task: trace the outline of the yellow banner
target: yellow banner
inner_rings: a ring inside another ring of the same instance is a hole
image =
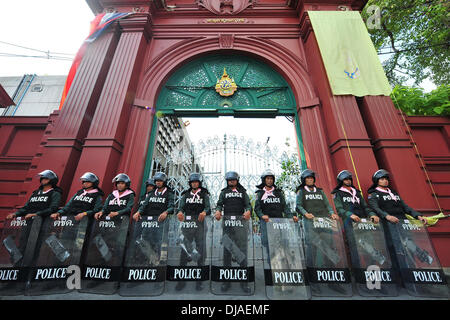
[[[320,49],[322,59],[324,63],[330,85],[334,95],[353,95],[357,96],[376,95],[382,95],[389,96],[391,92],[391,88],[385,74],[365,25],[358,11],[307,11]]]

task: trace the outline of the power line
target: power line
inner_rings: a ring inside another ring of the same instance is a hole
[[[378,52],[378,55],[389,54],[399,53],[404,52],[417,50],[430,48],[440,46],[450,46],[450,43],[441,43],[443,44],[438,44],[426,46],[412,48],[400,50],[395,51],[383,52]]]
[[[5,53],[1,53],[0,51],[0,57],[17,57],[32,58],[36,58],[49,59],[60,60],[71,61],[74,59],[67,57],[61,57],[48,55],[44,56],[39,56],[27,55],[19,54]]]
[[[0,43],[6,44],[12,46],[21,48],[34,51],[40,52],[44,53],[48,55],[52,54],[56,54],[70,56],[74,57],[74,54],[62,53],[53,52],[41,50],[33,48],[23,46],[3,41],[0,41]]]

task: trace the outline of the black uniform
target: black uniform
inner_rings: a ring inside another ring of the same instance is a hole
[[[150,216],[156,220],[163,212],[167,211],[169,215],[174,213],[174,193],[169,187],[165,187],[161,192],[156,188],[148,193],[144,201],[140,206],[138,212],[140,212],[142,216]],[[148,240],[154,251],[160,256],[163,233],[166,224],[169,224],[167,217],[163,222],[159,222],[159,228],[155,229],[148,229],[146,228],[142,230],[142,237]]]
[[[204,265],[205,260],[206,242],[205,243],[206,229],[205,220],[200,222],[198,219],[199,214],[204,211],[207,215],[211,215],[210,200],[208,189],[200,188],[197,193],[193,193],[191,188],[185,191],[183,191],[178,210],[182,212],[185,216],[184,224],[182,222],[182,235],[184,238],[182,243],[188,252],[183,249],[181,251],[180,264],[185,266],[188,261],[188,253],[191,257],[194,249],[198,252],[199,256],[197,263],[199,266]],[[192,245],[195,239],[195,249]]]
[[[145,216],[158,216],[166,211],[170,214],[173,214],[174,210],[174,196],[173,192],[170,188],[166,187],[160,192],[156,188],[148,193],[148,194],[144,201],[140,206],[138,211]]]
[[[389,189],[390,193],[387,191],[385,192],[380,188],[373,187],[368,190],[369,196],[368,195],[369,204],[376,213],[382,218],[386,218],[387,215],[395,216],[399,219],[406,219],[405,213],[416,218],[421,215],[418,212],[406,205],[399,195],[395,190]]]
[[[251,205],[245,188],[239,184],[234,190],[230,187],[222,188],[216,208],[217,211],[223,211],[225,217],[234,216],[241,217],[243,213],[251,209]],[[248,225],[249,221],[242,219],[237,221],[237,223],[235,227],[226,224],[231,220],[224,221],[223,233],[223,237],[228,236],[236,245],[247,258],[247,231],[249,227]],[[232,255],[230,250],[225,245],[224,252],[224,266],[231,266],[231,261]],[[247,259],[244,259],[240,264],[241,268],[247,266]]]
[[[325,228],[314,229],[312,220],[304,218],[303,224],[305,232],[305,239],[307,244],[311,244],[305,249],[307,265],[310,266],[332,266],[335,262],[332,261],[328,255],[323,253],[318,246],[327,246],[322,250],[328,250],[335,247],[336,245],[332,240],[332,231]],[[331,218],[331,216],[334,212],[328,201],[328,199],[322,189],[315,186],[308,187],[303,184],[297,189],[296,204],[296,212],[302,216],[307,213],[312,213],[317,218]]]
[[[421,214],[406,205],[395,190],[390,189],[386,190],[378,187],[374,184],[368,191],[369,194],[368,199],[369,204],[374,211],[383,219],[386,240],[391,256],[391,258],[397,270],[409,268],[401,249],[401,240],[397,230],[393,227],[392,223],[386,220],[387,215],[394,216],[401,220],[406,218],[405,214],[408,214],[416,218]]]
[[[274,189],[271,194],[267,196],[264,200],[262,199],[266,192],[264,188],[256,191],[255,212],[260,219],[261,232],[262,236],[262,244],[266,249],[268,254],[268,242],[267,229],[266,222],[262,218],[265,214],[271,218],[277,218],[292,217],[293,215],[289,207],[286,203],[285,197],[283,191],[274,185]]]
[[[265,188],[256,191],[255,212],[260,219],[261,219],[263,215],[267,215],[274,218],[292,217],[293,215],[289,207],[286,203],[285,197],[283,191],[275,186],[274,191],[268,197],[263,200],[262,199],[265,193]]]
[[[353,230],[353,220],[349,217],[354,214],[360,218],[369,218],[376,215],[367,204],[362,195],[360,190],[356,189],[352,184],[351,188],[352,188],[351,192],[347,191],[339,184],[332,192],[336,210],[343,220],[346,239],[347,239],[353,268],[360,268],[359,254],[358,253],[357,246]],[[364,239],[371,245],[373,244],[373,239]]]
[[[135,192],[130,189],[126,189],[120,196],[118,190],[113,191],[113,193],[109,194],[105,201],[103,206],[102,211],[104,215],[108,215],[112,212],[118,212],[120,216],[130,214],[132,208],[134,204]]]
[[[25,205],[15,213],[16,217],[24,216],[31,213],[37,214],[38,216],[45,217],[49,216],[52,213],[57,211],[61,200],[62,189],[58,187],[55,187],[46,192],[43,192],[43,187],[40,185],[39,189],[35,190]]]
[[[102,197],[104,196],[104,192],[100,189],[96,188],[87,193],[84,189],[79,190],[69,201],[65,206],[57,211],[62,215],[76,215],[83,212],[86,212],[88,216],[92,217],[95,213],[101,211],[102,207]]]

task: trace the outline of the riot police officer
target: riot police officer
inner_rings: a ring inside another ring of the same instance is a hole
[[[370,218],[375,224],[379,223],[379,217],[370,208],[364,199],[361,193],[353,184],[353,180],[352,173],[347,170],[343,170],[337,174],[337,185],[332,192],[335,206],[338,213],[344,221],[345,234],[349,244],[350,254],[353,269],[360,268],[359,256],[357,250],[355,238],[353,230],[352,222],[360,222],[362,218]],[[367,242],[369,246],[373,246],[373,239],[362,239]]]
[[[392,227],[394,225],[399,223],[399,219],[406,219],[406,214],[420,220],[426,225],[426,219],[419,214],[418,212],[411,208],[402,200],[397,192],[389,187],[390,183],[390,176],[389,172],[383,169],[380,169],[375,172],[372,177],[373,184],[368,190],[368,202],[371,207],[382,219],[386,227],[385,228],[386,241],[391,255],[391,258],[397,270],[409,268],[402,251],[397,252],[396,247],[399,248],[401,243],[401,238],[398,230]],[[410,244],[420,256],[423,260],[427,260],[429,256],[427,252],[418,247],[415,243],[411,241]]]
[[[172,190],[167,186],[167,175],[162,172],[157,172],[153,177],[156,187],[155,189],[151,191],[140,206],[137,212],[133,216],[133,220],[138,221],[141,217],[141,215],[158,216],[158,221],[161,222],[165,220],[168,214],[173,214],[174,210],[174,194]]]
[[[425,225],[427,220],[418,213],[418,212],[406,205],[406,203],[402,200],[397,192],[389,187],[390,181],[390,176],[389,172],[383,169],[380,169],[373,174],[372,179],[373,185],[368,190],[368,194],[369,204],[376,213],[382,218],[392,223],[398,223],[400,219],[406,219],[405,214],[408,214],[415,218],[421,220]]]
[[[59,219],[61,215],[75,215],[75,220],[79,221],[86,216],[92,217],[94,214],[102,209],[102,197],[104,196],[104,192],[99,187],[99,180],[95,173],[87,172],[80,177],[82,185],[82,189],[78,190],[65,206],[50,216],[54,219]]]
[[[305,169],[301,174],[301,185],[297,188],[296,205],[296,212],[301,215],[308,219],[312,219],[316,216],[321,217],[331,216],[332,219],[337,220],[339,217],[333,210],[329,203],[327,198],[323,190],[315,185],[315,172],[309,169]]]
[[[130,188],[131,181],[128,175],[124,173],[119,173],[112,181],[116,189],[112,193],[108,195],[103,206],[102,210],[94,214],[95,219],[98,220],[105,214],[111,218],[118,216],[122,216],[131,213],[131,210],[134,204],[135,192]]]
[[[183,192],[179,204],[177,217],[182,223],[187,215],[192,223],[193,221],[192,228],[182,228],[182,235],[183,237],[181,254],[180,259],[180,265],[185,266],[189,260],[191,260],[195,250],[197,253],[197,266],[203,266],[205,262],[206,244],[204,238],[206,234],[206,226],[204,222],[205,217],[211,214],[209,191],[202,186],[202,176],[198,173],[191,173],[188,180],[189,188]],[[180,281],[175,288],[180,291],[185,286],[185,282]],[[196,284],[196,290],[202,290],[202,282],[198,281]],[[192,244],[195,240],[195,246]]]
[[[255,206],[254,210],[260,221],[262,241],[263,246],[265,249],[268,257],[269,257],[269,253],[267,229],[266,223],[270,221],[270,218],[274,218],[293,217],[294,222],[298,222],[298,217],[292,213],[289,207],[286,203],[284,192],[274,184],[275,182],[275,173],[269,169],[263,172],[261,176],[261,183],[257,186]]]
[[[380,218],[370,209],[363,197],[360,190],[356,189],[353,184],[352,174],[347,170],[342,170],[337,176],[337,185],[332,192],[335,206],[338,213],[344,221],[344,226],[351,221],[360,222],[362,218],[370,217],[374,223],[378,223]]]
[[[225,179],[227,182],[227,187],[221,190],[217,204],[216,208],[215,217],[217,220],[221,220],[222,212],[223,210],[223,215],[231,215],[242,214],[247,221],[250,217],[251,211],[250,213],[251,207],[250,200],[245,188],[239,183],[239,177],[238,172],[230,171],[225,174]]]
[[[162,172],[156,172],[152,179],[155,184],[155,189],[149,192],[143,203],[139,207],[138,211],[133,216],[133,220],[137,222],[143,217],[141,216],[157,217],[158,222],[160,223],[160,227],[155,230],[151,229],[146,229],[142,231],[142,237],[148,240],[152,250],[154,251],[158,261],[161,256],[161,249],[163,234],[163,230],[167,226],[163,224],[169,222],[166,219],[168,214],[173,214],[174,210],[174,193],[167,185],[167,175]]]
[[[154,178],[150,178],[145,181],[146,190],[145,194],[142,195],[139,201],[139,206],[143,205],[144,202],[147,196],[155,189],[156,185],[153,179]]]
[[[62,188],[57,187],[58,179],[57,175],[51,170],[45,170],[38,174],[40,177],[40,185],[38,189],[33,192],[26,204],[20,209],[14,213],[9,214],[6,218],[11,219],[18,217],[25,216],[25,220],[35,216],[47,217],[58,209],[61,200],[62,192]]]
[[[242,215],[244,219],[244,225],[243,230],[247,230],[245,223],[250,219],[251,209],[252,209],[248,195],[245,188],[239,183],[239,176],[237,172],[230,171],[225,174],[225,179],[228,186],[221,190],[216,208],[215,217],[219,221],[222,216],[222,210],[224,216],[237,216]],[[223,231],[247,257],[247,232],[236,233],[229,228],[224,227]],[[225,247],[224,250],[224,266],[231,266],[232,252]],[[230,282],[223,282],[221,290],[226,292],[231,286]],[[251,289],[243,282],[241,282],[241,287],[244,292],[249,293]],[[241,267],[247,267],[247,258],[240,262]]]
[[[277,218],[289,217],[293,217],[293,219],[296,223],[298,221],[298,217],[292,213],[289,207],[286,203],[284,192],[274,184],[275,180],[275,173],[271,170],[265,170],[261,176],[261,184],[257,185],[258,190],[256,191],[255,212],[259,218],[268,223],[270,217]]]
[[[303,221],[303,225],[305,232],[305,239],[307,246],[305,251],[306,255],[306,261],[308,268],[315,267],[333,266],[338,262],[338,257],[332,248],[335,244],[330,241],[332,230],[325,228],[314,228],[313,218],[330,218],[337,221],[340,217],[333,211],[323,190],[315,185],[316,180],[314,170],[306,169],[301,172],[301,185],[297,188],[296,205],[296,212],[307,219]],[[338,284],[327,284],[334,291],[344,292]],[[313,285],[311,287],[314,294],[319,294],[321,290],[319,286]],[[324,243],[322,239],[328,239]]]

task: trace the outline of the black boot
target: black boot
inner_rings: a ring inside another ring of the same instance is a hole
[[[183,289],[186,285],[186,282],[182,281],[181,281],[179,282],[178,282],[175,288],[178,292],[179,291]]]
[[[228,291],[231,285],[230,282],[226,282],[222,283],[221,287],[221,291],[224,292]]]
[[[240,285],[241,289],[243,290],[245,294],[250,294],[251,292],[251,290],[248,283],[246,282],[241,282]]]

